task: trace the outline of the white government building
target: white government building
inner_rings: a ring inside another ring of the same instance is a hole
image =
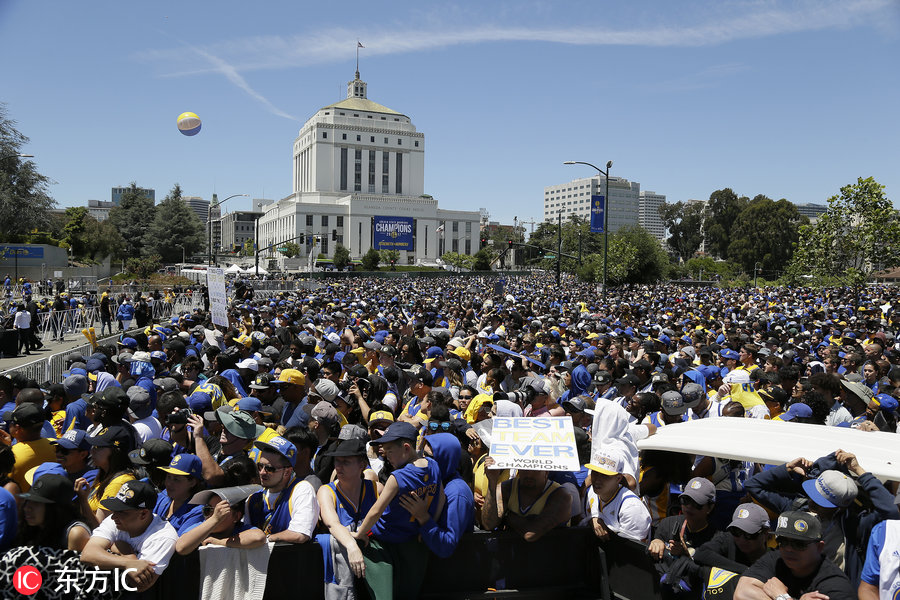
[[[665,202],[666,196],[650,191],[641,191],[640,183],[613,176],[609,180],[609,193],[610,197],[608,219],[610,232],[615,232],[626,225],[639,225],[661,241],[665,241],[666,236],[665,226],[658,212],[659,207]],[[564,220],[572,213],[590,221],[591,195],[605,195],[605,178],[599,174],[592,177],[576,179],[564,184],[549,186],[544,188],[543,208],[543,220],[555,222],[560,211]]]
[[[399,264],[431,264],[446,251],[473,254],[479,250],[480,230],[480,212],[440,209],[437,201],[424,192],[425,139],[407,116],[368,99],[366,86],[357,73],[354,80],[348,82],[346,99],[319,109],[303,126],[293,144],[292,195],[266,207],[259,221],[260,248],[284,243],[303,234],[305,238],[304,256],[312,249],[310,237],[318,236],[320,246],[316,251],[332,257],[336,243],[344,244],[353,258],[359,258],[372,248],[376,226],[382,234],[379,239],[391,238],[391,226],[402,231],[412,225],[410,250],[401,250]],[[274,249],[262,255],[274,256]]]

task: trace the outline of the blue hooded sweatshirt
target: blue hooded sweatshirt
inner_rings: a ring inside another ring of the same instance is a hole
[[[460,442],[452,433],[439,433],[426,436],[426,443],[431,447],[434,459],[439,466],[446,496],[446,504],[437,522],[430,518],[420,529],[420,534],[427,547],[438,556],[444,558],[451,556],[455,550],[463,534],[473,531],[474,525],[474,495],[468,485],[457,473],[462,450]]]
[[[691,369],[684,372],[683,375],[688,378],[695,383],[699,385],[707,392],[706,378],[703,374],[695,369]]]
[[[564,402],[579,396],[585,394],[591,382],[591,375],[584,366],[579,364],[572,372],[570,386],[568,390],[558,398],[558,405]]]

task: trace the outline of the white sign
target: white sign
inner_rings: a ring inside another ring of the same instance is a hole
[[[210,309],[212,321],[215,325],[226,327],[228,326],[227,301],[225,283],[225,274],[222,268],[209,267],[207,271],[207,285],[209,293],[210,303]]]
[[[53,277],[56,278],[61,278],[63,275],[63,273],[64,272],[55,270],[53,273],[54,273]]]
[[[491,435],[490,455],[495,461],[495,468],[530,470],[575,471],[580,469],[577,453],[572,418],[566,417],[494,417]]]

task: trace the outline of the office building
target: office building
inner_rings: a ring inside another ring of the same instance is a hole
[[[292,194],[266,207],[259,223],[260,246],[296,241],[303,235],[306,251],[312,251],[312,238],[320,239],[320,245],[315,251],[331,256],[336,242],[348,248],[352,257],[359,258],[371,248],[400,250],[400,264],[431,263],[443,252],[476,253],[479,241],[479,212],[441,209],[433,197],[425,193],[424,174],[425,135],[412,124],[410,117],[368,99],[367,85],[357,74],[348,84],[346,99],[319,109],[302,127],[292,145]]]
[[[126,187],[115,187],[111,188],[111,200],[112,204],[117,206],[120,204],[122,196],[128,191],[130,190],[130,186]],[[146,197],[155,202],[155,190],[147,188],[137,188],[137,191],[141,193]]]

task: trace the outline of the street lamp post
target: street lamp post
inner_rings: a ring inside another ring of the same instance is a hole
[[[211,267],[214,263],[214,256],[212,242],[211,213],[213,208],[217,207],[223,204],[228,200],[235,197],[249,197],[249,194],[238,194],[232,195],[220,201],[215,201],[215,194],[212,202],[211,200],[208,210],[208,262]]]
[[[613,163],[611,160],[606,163],[606,171],[588,162],[578,161],[563,161],[568,165],[581,164],[592,167],[605,177],[605,193],[603,223],[604,243],[603,266],[603,274],[602,295],[605,303],[607,292],[608,260],[608,217],[610,204],[609,191],[609,171]]]
[[[562,248],[561,225],[561,221],[562,209],[558,209],[558,244],[556,262],[556,283],[558,287],[560,285],[561,275],[561,260]]]
[[[758,266],[759,262],[758,261],[754,263],[754,288],[758,287],[757,286],[758,271],[759,272]]]
[[[259,275],[259,253],[258,230],[258,226],[259,216],[257,216],[255,220],[254,244],[255,266],[255,276],[258,277]],[[261,210],[263,205],[260,201],[257,205],[257,211]]]

